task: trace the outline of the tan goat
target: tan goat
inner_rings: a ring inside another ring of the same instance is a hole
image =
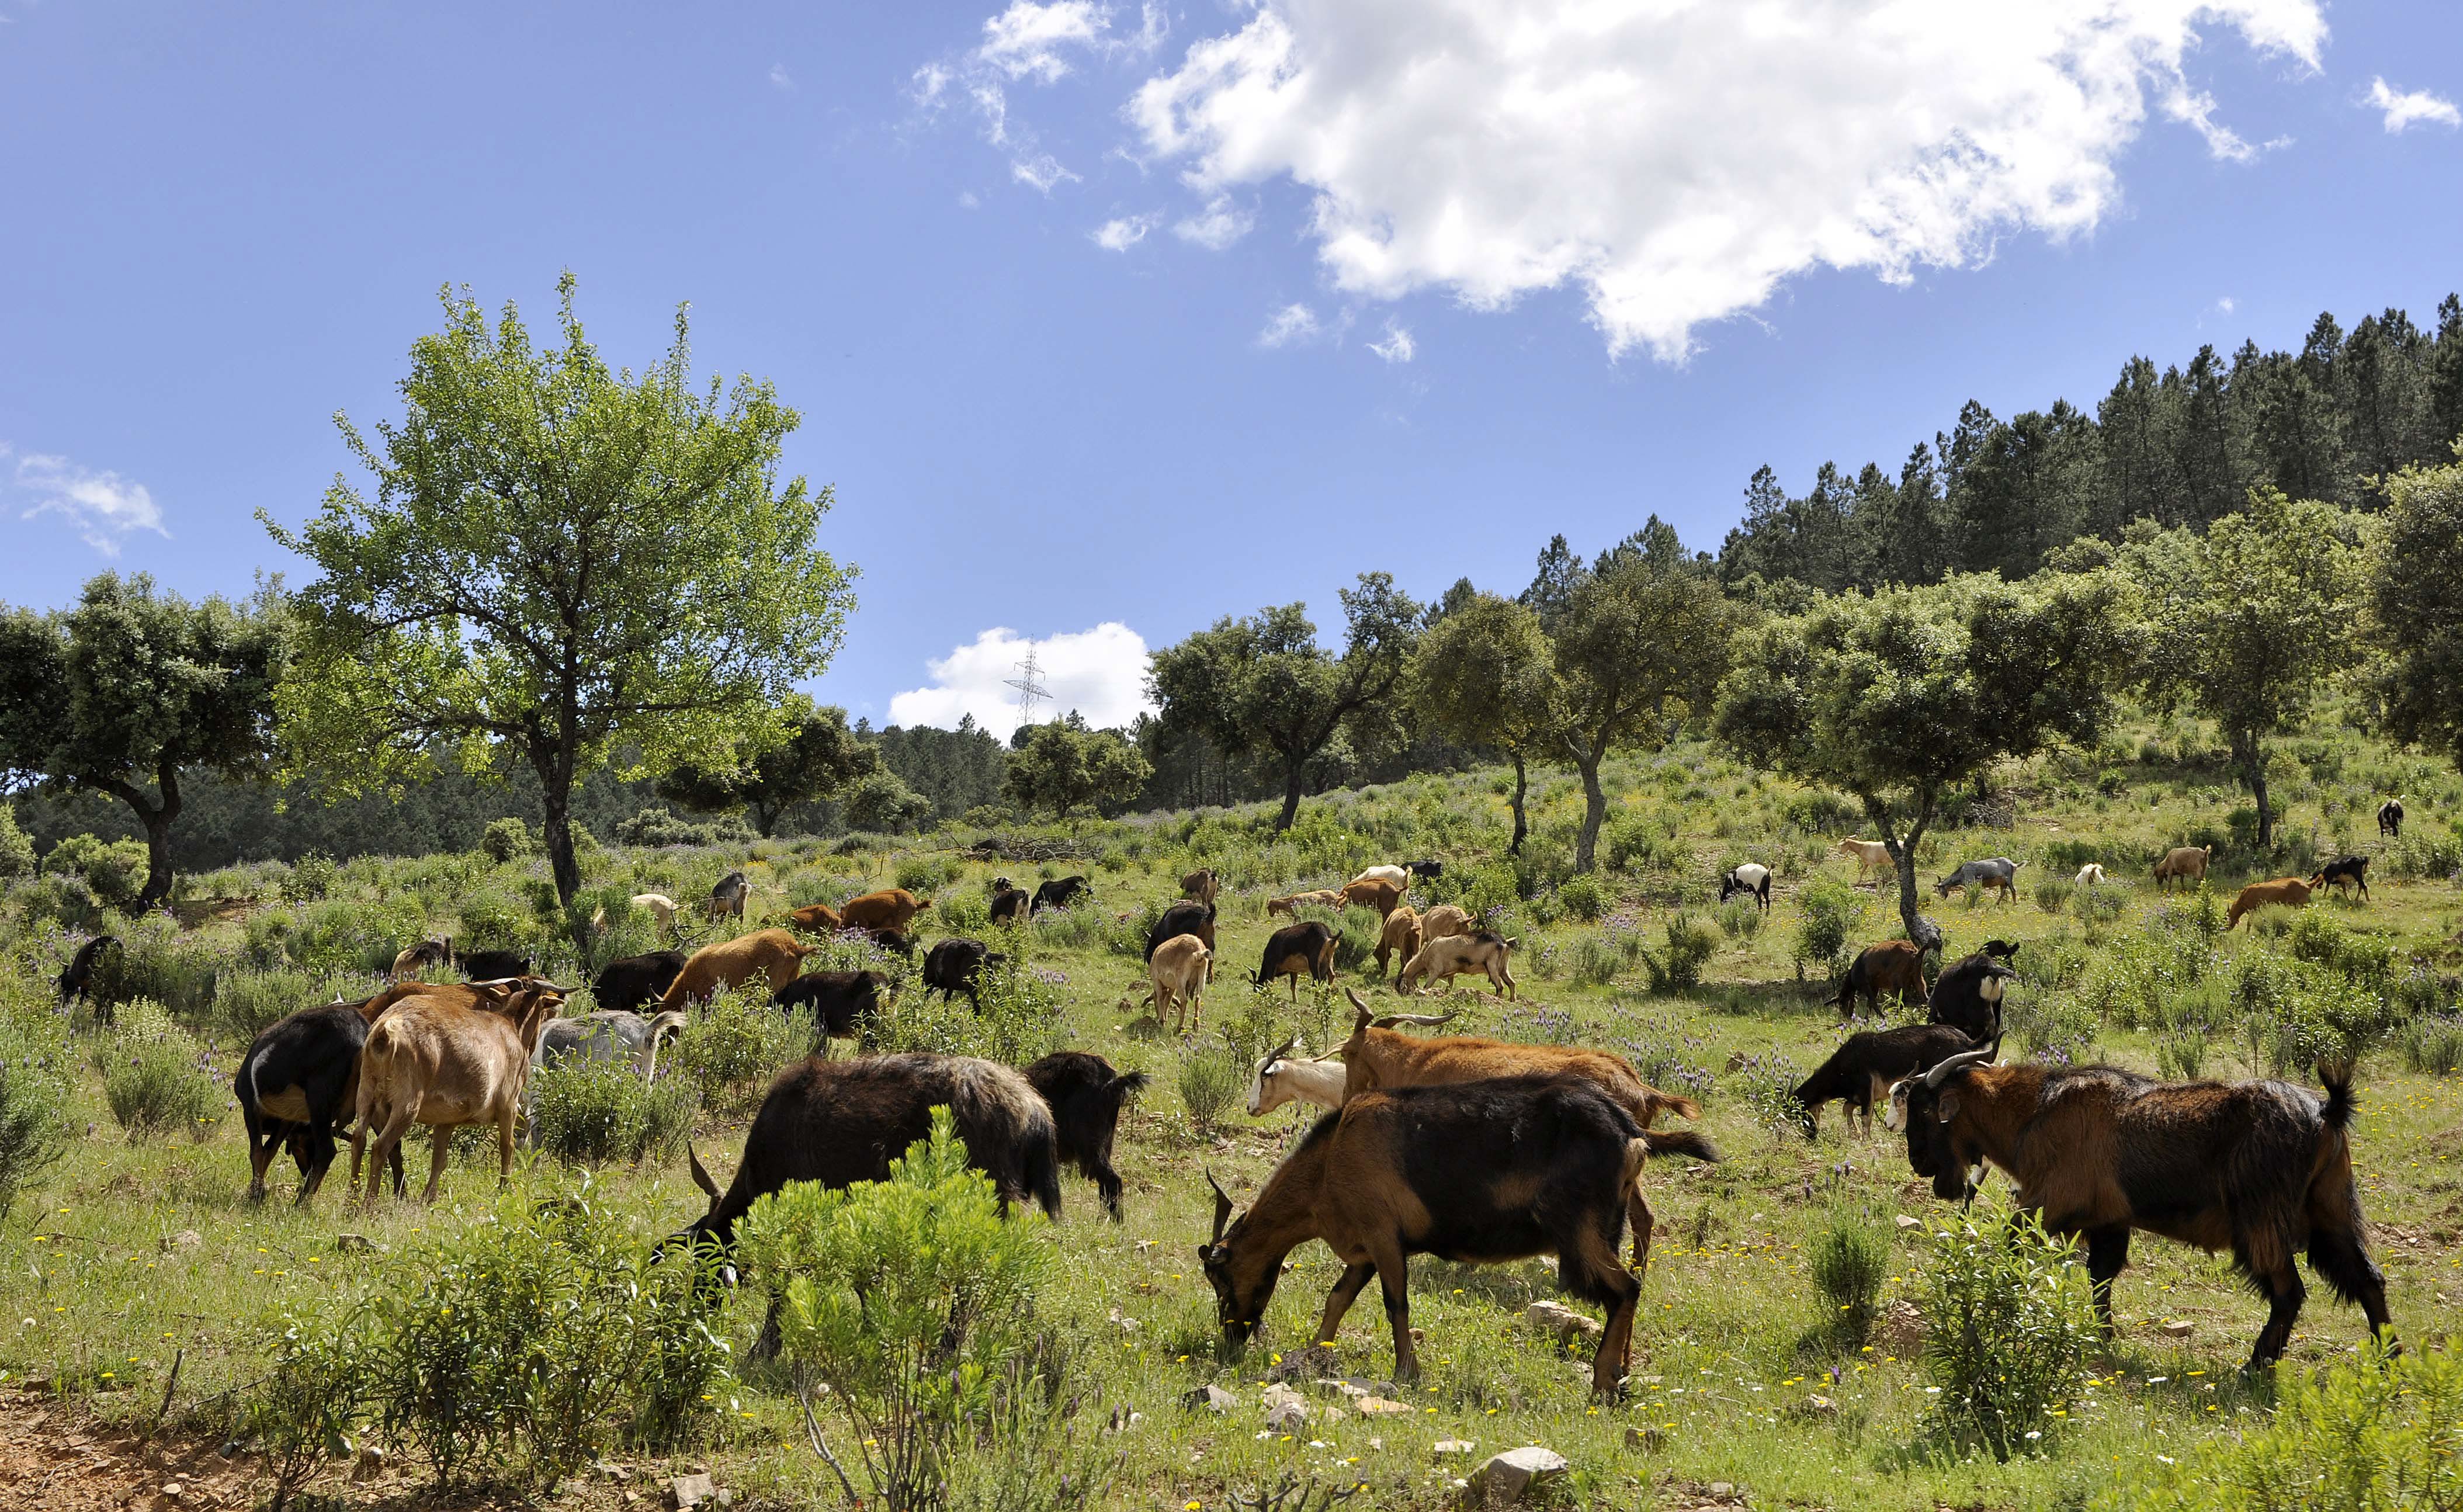
[[[1409,907],[1399,907],[1385,916],[1379,943],[1374,953],[1378,974],[1383,976],[1388,973],[1389,956],[1399,954],[1401,961],[1406,963],[1418,953],[1426,941],[1421,917]]]
[[[1452,904],[1434,905],[1420,914],[1424,941],[1430,942],[1450,936],[1471,934],[1477,931],[1477,922],[1467,909]]]
[[[1859,866],[1858,883],[1862,883],[1869,873],[1877,869],[1885,872],[1894,870],[1895,866],[1885,843],[1860,839],[1842,839],[1837,847],[1843,853],[1857,859]]]
[[[375,1022],[360,1056],[352,1177],[356,1187],[372,1129],[378,1131],[368,1170],[367,1201],[374,1203],[386,1161],[413,1122],[433,1129],[432,1172],[422,1201],[432,1203],[440,1192],[453,1130],[466,1125],[495,1124],[500,1143],[500,1181],[509,1181],[524,1088],[539,1035],[562,1005],[563,993],[548,985],[520,987],[502,1015],[461,1007],[438,997],[414,997],[399,1002]]]
[[[1182,896],[1203,904],[1211,904],[1216,901],[1219,889],[1218,880],[1212,868],[1202,868],[1186,873],[1181,880]]]
[[[771,928],[701,948],[691,955],[657,1005],[661,1011],[682,1009],[693,1001],[707,1001],[722,990],[735,988],[756,978],[765,979],[772,994],[783,990],[798,975],[801,960],[818,948],[801,943],[786,929]]]
[[[1212,952],[1195,935],[1182,934],[1160,943],[1148,963],[1150,988],[1146,999],[1153,1006],[1157,1027],[1161,1027],[1166,1014],[1177,1005],[1180,1016],[1173,1032],[1182,1034],[1202,1024],[1201,994],[1211,973]]]
[[[2298,877],[2286,877],[2249,884],[2240,890],[2228,909],[2227,931],[2235,929],[2240,918],[2261,907],[2276,906],[2299,908],[2305,906],[2312,896],[2312,886],[2307,882]]]
[[[905,932],[913,917],[931,902],[903,888],[888,888],[867,893],[849,900],[839,910],[844,927],[852,929],[883,930]]]
[[[2160,891],[2168,881],[2178,880],[2185,884],[2195,881],[2203,881],[2207,875],[2213,848],[2210,846],[2175,846],[2160,859],[2153,869],[2154,880]]]
[[[1406,887],[1384,879],[1373,878],[1349,882],[1340,891],[1342,906],[1365,907],[1374,910],[1383,918],[1401,906],[1406,895]]]
[[[1340,911],[1344,906],[1343,893],[1335,889],[1314,889],[1277,898],[1269,898],[1264,907],[1269,917],[1278,913],[1296,917],[1298,909],[1305,906],[1318,906]]]
[[[1516,996],[1515,982],[1510,973],[1509,953],[1517,941],[1483,930],[1475,934],[1429,940],[1397,974],[1394,984],[1397,995],[1408,995],[1417,981],[1443,982],[1449,988],[1455,975],[1472,972],[1484,973],[1496,996],[1509,998]]]

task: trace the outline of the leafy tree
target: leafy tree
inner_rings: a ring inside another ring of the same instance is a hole
[[[1148,687],[1166,725],[1200,733],[1227,756],[1256,756],[1280,767],[1284,800],[1276,828],[1288,828],[1296,816],[1311,760],[1324,752],[1346,722],[1393,711],[1383,707],[1396,689],[1420,625],[1420,605],[1393,588],[1390,574],[1362,573],[1359,587],[1340,594],[1348,625],[1344,648],[1339,657],[1322,648],[1302,603],[1270,607],[1246,620],[1226,619],[1174,646],[1152,653]]]
[[[785,741],[758,751],[741,764],[717,769],[689,763],[665,774],[654,786],[659,797],[700,813],[725,813],[739,808],[747,810],[756,831],[765,839],[774,835],[780,820],[796,805],[828,798],[882,769],[879,748],[859,738],[847,726],[845,712],[838,707],[817,707],[797,693],[783,711],[790,730]]]
[[[932,801],[935,817],[952,820],[978,806],[998,804],[1009,756],[1001,741],[976,725],[968,713],[953,731],[927,726],[889,727],[879,734],[878,742],[885,767]],[[864,721],[859,721],[856,732],[861,737],[869,734]]]
[[[1088,730],[1061,719],[1035,726],[1010,763],[1003,793],[1024,810],[1048,809],[1058,817],[1086,806],[1112,815],[1133,801],[1153,775],[1152,765],[1139,748],[1116,730]]]
[[[931,800],[913,791],[894,774],[884,770],[860,781],[844,800],[843,810],[846,824],[853,829],[899,835],[929,817],[934,809]]]
[[[2160,695],[2183,697],[2222,729],[2236,772],[2257,809],[2257,844],[2271,849],[2275,813],[2266,781],[2266,742],[2298,723],[2327,678],[2347,664],[2364,585],[2351,523],[2332,503],[2291,500],[2276,490],[2254,490],[2244,512],[2215,520],[2202,537],[2181,530],[2142,535],[2125,549],[2123,560],[2146,592],[2154,635],[2152,682]]]
[[[131,807],[144,832],[149,861],[138,907],[152,907],[167,897],[172,884],[171,829],[183,810],[182,773],[201,770],[236,778],[255,777],[269,764],[274,690],[292,661],[294,623],[272,583],[241,603],[211,597],[194,604],[157,588],[149,577],[105,574],[91,580],[69,611],[38,615],[28,609],[0,614],[0,783],[107,794]]]
[[[820,671],[839,643],[852,600],[848,573],[813,542],[831,492],[777,478],[781,442],[799,421],[764,381],[695,386],[685,310],[678,309],[673,346],[643,375],[610,368],[582,331],[570,274],[559,282],[558,343],[541,351],[511,304],[491,327],[469,293],[445,292],[446,329],[414,343],[401,423],[380,423],[373,440],[342,418],[344,441],[377,484],[373,498],[338,475],[316,516],[295,532],[267,522],[277,541],[312,559],[323,576],[301,595],[305,625],[298,673],[278,698],[291,762],[330,773],[338,791],[392,788],[433,770],[440,747],[455,747],[469,771],[517,761],[536,775],[556,891],[568,906],[581,886],[569,818],[577,781],[625,755],[628,769],[665,773],[713,750],[751,754],[782,737],[776,708],[796,681]]]
[[[2381,520],[2376,562],[2368,577],[2373,586],[2377,633],[2390,655],[2379,683],[2390,732],[2404,741],[2430,746],[2463,768],[2463,462],[2437,468],[2409,470],[2387,481],[2388,505]]]
[[[1502,753],[1515,770],[1511,802],[1515,828],[1509,849],[1517,853],[1528,833],[1525,806],[1528,760],[1552,756],[1558,715],[1553,652],[1537,613],[1523,603],[1485,594],[1472,594],[1436,622],[1417,646],[1408,672],[1405,694],[1419,718],[1451,739]]]
[[[1896,865],[1902,919],[1910,938],[1924,939],[1914,866],[1918,844],[1951,790],[1980,778],[1999,759],[2024,757],[2056,741],[2090,742],[2110,717],[2113,694],[2136,674],[2144,641],[2125,579],[2110,572],[2052,576],[2016,587],[1990,576],[1952,578],[1941,585],[1830,599],[1802,615],[1776,620],[1738,639],[1738,660],[1721,690],[1715,724],[1722,741],[1748,762],[1854,797]]]
[[[1590,871],[1607,803],[1599,770],[1616,749],[1663,746],[1690,715],[1707,710],[1728,664],[1729,642],[1744,612],[1705,570],[1687,559],[1674,532],[1653,517],[1636,539],[1602,557],[1601,567],[1574,583],[1561,619],[1550,637],[1556,682],[1553,754],[1580,773],[1586,800],[1574,861],[1578,871]]]

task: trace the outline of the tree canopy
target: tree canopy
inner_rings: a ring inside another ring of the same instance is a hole
[[[555,886],[568,907],[581,883],[568,824],[575,781],[625,753],[638,769],[658,774],[718,755],[741,763],[790,734],[778,712],[796,681],[820,672],[838,646],[852,601],[848,572],[814,542],[831,493],[777,477],[781,443],[799,422],[765,381],[694,382],[686,312],[678,310],[673,345],[643,374],[611,368],[582,331],[569,274],[559,284],[558,342],[542,350],[510,304],[491,325],[469,293],[445,292],[446,329],[414,342],[400,423],[379,423],[373,440],[344,417],[338,422],[354,459],[375,481],[372,494],[338,474],[316,515],[295,531],[266,521],[278,542],[309,559],[321,575],[301,593],[302,636],[297,671],[277,695],[289,765],[323,772],[338,791],[388,787],[433,771],[440,750],[454,749],[470,771],[518,761],[537,774]]]
[[[881,752],[849,729],[843,708],[816,706],[799,694],[790,699],[785,712],[790,732],[782,742],[758,751],[738,766],[714,768],[687,762],[662,777],[654,786],[659,797],[696,811],[711,814],[744,808],[760,836],[773,837],[781,818],[796,805],[831,797],[883,769]]]
[[[148,842],[148,875],[137,903],[149,908],[167,896],[172,883],[171,828],[184,808],[183,771],[201,770],[239,778],[263,773],[272,748],[273,699],[292,658],[294,625],[275,583],[239,603],[213,597],[195,603],[157,588],[150,577],[105,574],[87,581],[75,607],[48,615],[21,609],[0,614],[0,783],[107,794],[133,809]]]
[[[1151,764],[1133,743],[1116,730],[1088,730],[1074,717],[1032,726],[1023,744],[1013,754],[1003,793],[1025,811],[1047,810],[1059,817],[1086,807],[1110,816],[1134,801],[1153,773]]]
[[[1518,853],[1529,830],[1525,807],[1528,760],[1551,758],[1559,712],[1552,649],[1537,614],[1523,603],[1482,593],[1449,597],[1448,607],[1420,641],[1410,665],[1405,695],[1418,719],[1455,740],[1505,756],[1515,771],[1511,803],[1515,826],[1508,850]]]
[[[2387,480],[2388,506],[2380,523],[2379,568],[2370,574],[2378,635],[2389,656],[2378,685],[2389,731],[2403,741],[2429,746],[2463,768],[2463,462],[2408,471]]]

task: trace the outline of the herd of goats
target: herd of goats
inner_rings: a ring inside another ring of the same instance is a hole
[[[562,1018],[566,991],[506,952],[455,955],[447,940],[412,946],[375,997],[299,1010],[256,1037],[235,1078],[251,1151],[251,1200],[262,1200],[272,1158],[288,1149],[311,1199],[349,1129],[353,1184],[373,1203],[389,1163],[397,1197],[404,1191],[401,1141],[413,1123],[432,1129],[432,1202],[456,1128],[494,1125],[509,1177],[531,1069],[568,1059],[628,1061],[645,1077],[693,1004],[761,982],[780,1006],[813,1013],[820,1042],[770,1086],[723,1193],[688,1146],[689,1170],[710,1205],[676,1238],[724,1257],[752,1201],[796,1180],[839,1186],[879,1178],[947,1106],[970,1157],[1010,1206],[1030,1200],[1057,1218],[1064,1166],[1094,1181],[1108,1216],[1122,1217],[1122,1182],[1111,1162],[1120,1110],[1147,1080],[1085,1051],[1061,1051],[1023,1067],[934,1053],[829,1059],[827,1040],[858,1036],[896,985],[881,971],[802,971],[820,939],[857,935],[911,957],[910,927],[930,900],[889,887],[713,944],[614,960],[593,981],[594,1012]],[[1310,1339],[1326,1343],[1373,1275],[1392,1330],[1398,1380],[1417,1373],[1406,1277],[1412,1254],[1484,1264],[1554,1254],[1563,1289],[1608,1310],[1592,1377],[1602,1393],[1620,1389],[1654,1225],[1641,1175],[1651,1155],[1721,1158],[1702,1134],[1652,1128],[1663,1113],[1698,1118],[1695,1101],[1652,1088],[1624,1058],[1601,1049],[1406,1032],[1451,1017],[1379,1013],[1346,987],[1356,1016],[1347,1041],[1321,1059],[1297,1058],[1287,1041],[1254,1068],[1247,1106],[1253,1116],[1297,1100],[1327,1108],[1267,1177],[1245,1214],[1213,1179],[1213,1232],[1197,1249],[1229,1347],[1242,1347],[1259,1326],[1290,1251],[1321,1239],[1344,1264]],[[1995,940],[1926,979],[1923,949],[1897,939],[1862,953],[1834,1000],[1845,1013],[1887,994],[1928,1010],[1927,1023],[1855,1033],[1793,1093],[1809,1140],[1827,1103],[1869,1128],[1875,1103],[1940,1199],[1965,1200],[1991,1165],[2052,1233],[2082,1238],[2102,1321],[2135,1229],[2230,1256],[2272,1308],[2249,1362],[2259,1369],[2282,1354],[2305,1296],[2298,1257],[2392,1342],[2383,1277],[2369,1256],[2348,1144],[2353,1102],[2345,1067],[2320,1066],[2324,1095],[2279,1081],[2168,1083],[2111,1067],[1995,1063],[2015,945]],[[1409,908],[1408,887],[1443,868],[1426,861],[1371,867],[1340,888],[1269,900],[1268,914],[1288,914],[1249,980],[1332,983],[1338,929],[1298,909],[1369,907],[1383,916],[1377,972],[1399,952],[1396,992],[1474,972],[1510,996],[1512,941],[1454,907]],[[1156,1023],[1176,1007],[1186,1030],[1213,974],[1217,879],[1200,869],[1152,925],[1144,950]],[[935,943],[920,971],[924,990],[970,1000],[1002,953],[963,937]],[[1091,898],[1086,878],[1070,876],[1027,892],[997,879],[990,915],[997,925]],[[2233,904],[2233,922],[2260,902],[2300,902],[2323,877],[2255,884]],[[1721,894],[1770,906],[1770,870],[1748,863],[1721,878]],[[1963,866],[1941,886],[2012,886],[2017,864],[1998,858]],[[736,872],[712,889],[709,916],[743,918],[750,885]],[[2203,878],[2210,851],[2176,848],[2157,866],[2157,881]],[[673,930],[679,907],[663,894],[634,900]],[[2365,887],[2365,860],[2328,869]],[[422,981],[457,964],[469,981]]]

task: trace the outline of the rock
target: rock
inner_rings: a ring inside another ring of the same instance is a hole
[[[673,1512],[685,1512],[713,1501],[716,1486],[708,1474],[693,1474],[676,1477],[670,1480],[664,1496],[664,1505]]]
[[[1795,1405],[1791,1410],[1794,1415],[1818,1418],[1835,1416],[1837,1410],[1835,1404],[1829,1397],[1818,1393],[1808,1395],[1802,1402]]]
[[[2187,1339],[2192,1336],[2194,1329],[2194,1324],[2188,1321],[2175,1321],[2162,1324],[2158,1330],[2166,1337],[2178,1340]]]
[[[1108,1322],[1125,1332],[1133,1331],[1139,1327],[1139,1321],[1135,1318],[1124,1315],[1116,1307],[1109,1310]]]
[[[1185,1408],[1193,1411],[1202,1409],[1219,1414],[1227,1414],[1237,1407],[1237,1399],[1230,1392],[1218,1387],[1208,1385],[1185,1393],[1181,1400]]]
[[[186,1494],[186,1487],[182,1481],[174,1480],[162,1485],[161,1494],[164,1499],[175,1501],[182,1500]]]
[[[353,1233],[342,1233],[336,1238],[335,1248],[338,1253],[350,1254],[374,1253],[376,1246],[366,1235]]]
[[[1725,1501],[1733,1498],[1735,1489],[1733,1483],[1722,1481],[1710,1483],[1708,1493],[1713,1500]]]
[[[165,1237],[160,1240],[160,1250],[164,1253],[171,1253],[180,1250],[199,1248],[204,1242],[200,1233],[192,1229],[185,1229]]]
[[[1903,1231],[1919,1229],[1923,1226],[1920,1218],[1910,1215],[1901,1214],[1896,1216],[1895,1221],[1897,1228]]]
[[[1272,1432],[1292,1433],[1305,1427],[1308,1419],[1308,1409],[1304,1403],[1293,1401],[1279,1404],[1268,1410],[1265,1419],[1266,1428]]]
[[[1647,1453],[1659,1453],[1666,1447],[1667,1437],[1663,1430],[1654,1427],[1650,1428],[1628,1426],[1624,1432],[1624,1443],[1627,1448],[1638,1449]]]
[[[1457,1439],[1442,1439],[1433,1444],[1430,1450],[1433,1456],[1439,1457],[1466,1457],[1474,1452],[1475,1441]]]
[[[1470,1487],[1490,1505],[1518,1501],[1538,1485],[1568,1471],[1568,1462],[1554,1451],[1537,1445],[1521,1447],[1493,1456],[1468,1478]]]
[[[1369,1394],[1355,1401],[1355,1409],[1364,1416],[1375,1416],[1407,1414],[1412,1411],[1407,1404]]]
[[[361,1448],[356,1457],[350,1479],[355,1483],[362,1483],[381,1474],[385,1466],[385,1456],[382,1450],[373,1445],[366,1445]]]
[[[1597,1337],[1604,1331],[1602,1324],[1557,1302],[1541,1300],[1531,1303],[1525,1309],[1525,1319],[1531,1326],[1560,1340]]]

